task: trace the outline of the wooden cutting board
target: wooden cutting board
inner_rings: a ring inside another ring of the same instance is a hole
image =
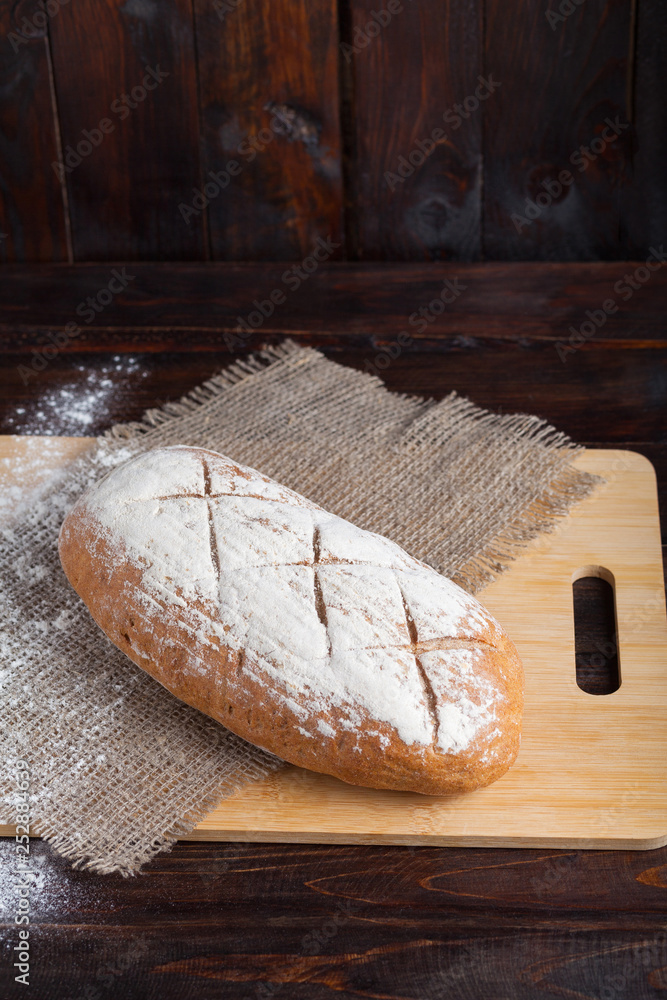
[[[576,466],[605,476],[609,482],[560,522],[556,532],[537,538],[509,570],[477,596],[514,638],[526,671],[526,700],[522,746],[518,760],[509,773],[489,787],[466,795],[434,797],[359,788],[293,766],[247,787],[215,808],[187,840],[337,843],[647,849],[667,844],[667,633],[656,478],[650,461],[631,451],[590,450],[577,457]],[[600,696],[587,694],[576,686],[572,582],[585,574],[603,577],[614,585],[621,684],[616,693]],[[90,439],[0,437],[0,500],[14,484],[18,457],[38,453],[46,464],[32,463],[31,482],[92,444]],[[0,834],[13,834],[13,828],[0,825]]]

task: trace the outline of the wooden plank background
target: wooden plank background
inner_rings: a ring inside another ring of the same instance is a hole
[[[481,4],[466,0],[436,0],[424,4],[406,0],[383,28],[373,16],[378,6],[371,0],[351,0],[352,18],[345,46],[342,64],[354,73],[353,108],[353,165],[348,192],[356,225],[356,257],[369,260],[478,259],[481,252],[482,125],[480,113],[458,119],[451,106],[474,94],[483,67],[481,45]],[[375,24],[381,28],[377,36],[372,32]],[[449,110],[451,122],[442,119]],[[431,136],[439,128],[444,135]]]
[[[664,237],[667,224],[667,122],[661,60],[667,42],[667,12],[661,0],[591,0],[569,7],[555,0],[244,0],[54,0],[47,12],[31,0],[0,0],[0,260],[15,262],[133,260],[300,261],[320,239],[332,241],[331,260],[638,260]],[[563,169],[572,172],[572,183],[553,195],[546,187]],[[528,198],[543,201],[536,217],[521,225]],[[604,143],[605,120],[619,123],[619,134]],[[155,86],[143,87],[148,70],[165,74]],[[571,158],[592,143],[600,150],[585,160]],[[498,84],[481,99],[475,95],[489,78]]]
[[[73,247],[75,260],[140,259],[202,259],[205,247],[203,221],[185,227],[178,211],[178,202],[192,200],[192,189],[200,183],[197,89],[191,0],[147,0],[75,0],[50,19],[49,28],[65,164]],[[101,123],[107,120],[114,130],[104,134]],[[75,152],[68,169],[68,148]],[[75,159],[89,148],[78,164]]]
[[[68,237],[68,216],[64,190],[50,164],[59,157],[59,136],[49,46],[44,28],[28,23],[22,31],[24,5],[2,0],[0,6],[0,176],[0,261],[72,261],[71,247]]]
[[[486,0],[485,64],[497,75],[502,85],[486,107],[484,155],[484,247],[488,257],[515,260],[580,260],[613,259],[621,255],[619,228],[621,193],[627,182],[632,159],[631,88],[629,84],[633,58],[631,25],[633,8],[632,0],[586,0],[562,20],[549,22],[545,16],[547,6],[558,16],[561,4],[553,1],[548,5],[538,0],[513,0],[511,17],[506,0]],[[531,219],[527,213],[526,200],[542,199],[539,217]],[[568,169],[574,181],[559,188],[546,186]],[[608,120],[617,121],[620,134],[608,130],[609,141],[598,140]],[[582,146],[591,150],[590,155],[580,151]]]
[[[336,7],[332,0],[245,0],[236,8],[233,0],[216,7],[208,0],[195,0],[202,131],[202,168],[205,181],[212,185],[208,212],[211,258],[218,260],[298,260],[307,256],[318,237],[333,239],[342,257],[343,230]]]

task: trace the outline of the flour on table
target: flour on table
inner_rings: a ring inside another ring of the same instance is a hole
[[[56,488],[66,474],[63,469],[64,447],[52,446],[45,449],[39,437],[26,437],[22,443],[22,452],[20,456],[14,455],[0,459],[0,525],[4,518],[20,512],[21,507],[29,503],[36,490],[39,491],[41,484]]]
[[[120,392],[128,392],[137,385],[137,380],[147,377],[148,373],[134,356],[115,355],[110,363],[91,369],[81,365],[77,367],[78,376],[58,386],[50,386],[23,406],[17,407],[13,414],[6,418],[5,426],[8,433],[65,436],[90,434],[92,429],[106,423],[108,411]],[[34,382],[29,383],[32,394],[38,386],[39,373]]]
[[[13,922],[18,912],[18,892],[20,883],[29,883],[30,925],[36,926],[54,916],[59,915],[68,910],[80,920],[82,913],[95,911],[99,905],[99,881],[86,876],[82,878],[60,865],[39,845],[39,841],[31,840],[29,856],[15,854],[15,843],[13,838],[0,841],[0,922],[15,928],[7,938],[12,948],[19,943],[18,933],[19,927]],[[17,858],[28,863],[25,870],[19,869]]]

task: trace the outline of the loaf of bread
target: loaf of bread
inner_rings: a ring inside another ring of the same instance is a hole
[[[109,639],[177,697],[224,724],[232,732],[290,762],[362,786],[444,794],[473,790],[497,779],[510,767],[518,753],[523,703],[523,671],[515,646],[495,619],[472,596],[386,538],[357,527],[263,475],[214,452],[180,446],[150,451],[115,469],[83,495],[65,519],[60,536],[60,556],[67,577]]]

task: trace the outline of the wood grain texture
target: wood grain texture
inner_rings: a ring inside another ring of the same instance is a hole
[[[285,299],[245,342],[254,346],[267,334],[325,335],[337,343],[392,343],[403,330],[415,341],[447,348],[472,346],[479,339],[515,342],[562,341],[565,345],[589,318],[586,310],[598,310],[610,299],[618,310],[602,319],[601,326],[559,365],[565,370],[589,351],[606,342],[626,342],[632,347],[663,345],[666,341],[664,316],[667,297],[667,267],[642,272],[642,282],[632,277],[643,262],[604,263],[454,264],[322,264],[295,289],[284,278],[295,273],[288,264],[188,264],[132,263],[126,288],[101,310],[90,324],[79,321],[83,332],[70,344],[71,349],[105,349],[101,332],[132,331],[138,342],[160,348],[225,349],[224,333],[236,333],[240,322],[256,309],[255,300],[266,301],[275,288],[285,293]],[[7,264],[0,288],[0,349],[30,349],[45,332],[62,328],[77,318],[76,307],[108,284],[114,265],[89,265],[28,267]]]
[[[389,389],[440,398],[453,389],[482,406],[504,412],[534,412],[573,437],[595,446],[600,442],[631,448],[655,441],[659,452],[664,445],[666,348],[632,347],[625,343],[610,342],[590,345],[564,366],[550,343],[500,343],[480,340],[461,346],[417,342],[380,374]],[[24,384],[18,366],[29,364],[32,356],[27,350],[2,352],[0,372],[0,433],[99,433],[117,421],[140,418],[147,408],[179,397],[237,358],[222,348],[219,338],[202,335],[196,350],[191,341],[177,344],[178,330],[170,332],[170,342],[161,350],[158,337],[149,332],[143,340],[135,330],[99,333],[95,346],[61,355]],[[369,337],[356,343],[319,335],[301,335],[300,341],[321,346],[331,359],[371,372],[381,347]],[[57,405],[57,393],[65,389],[83,397],[82,411]],[[88,407],[85,395],[107,380],[107,385]],[[115,370],[119,350],[124,363],[122,372]],[[279,343],[281,334],[265,340]],[[257,340],[251,346],[258,349],[263,340]]]
[[[439,1000],[443,998],[545,1000],[556,998],[654,1000],[667,986],[664,916],[667,896],[667,847],[648,852],[179,843],[133,880],[74,871],[39,841],[32,848],[43,861],[33,923],[36,948],[31,996],[39,1000],[72,1000],[90,987],[131,1000],[200,998],[320,1000],[383,997],[390,1000]],[[584,264],[555,279],[549,265],[507,270],[483,321],[470,298],[472,338],[455,343],[440,318],[430,340],[419,339],[382,373],[393,389],[442,395],[453,387],[482,405],[507,412],[540,412],[587,446],[629,448],[648,456],[657,471],[664,539],[667,535],[667,446],[665,442],[664,323],[667,300],[662,290],[648,313],[639,294],[619,316],[616,340],[593,339],[564,365],[555,357],[553,343],[536,343],[540,331],[554,331],[563,315],[598,307],[604,281]],[[216,295],[225,279],[177,278],[172,270],[144,292],[147,306],[129,314],[135,326],[123,326],[124,314],[55,359],[37,380],[24,387],[15,370],[49,326],[49,314],[63,319],[82,291],[79,277],[48,278],[9,267],[0,288],[0,415],[4,432],[48,433],[95,433],[185,393],[233,358],[215,334],[220,315]],[[377,270],[374,284],[365,264],[356,279],[337,282],[311,331],[304,305],[298,335],[336,359],[363,369],[383,343],[392,343],[401,321],[390,314],[390,298],[398,290],[410,297],[413,272]],[[86,397],[90,379],[112,383],[89,409],[93,423],[75,426],[63,407],[42,408],[67,385]],[[7,961],[0,964],[0,996],[23,996]],[[5,956],[15,943],[11,912],[2,911],[0,934]],[[3,871],[13,843],[1,841]],[[17,281],[15,297],[4,291]],[[173,305],[176,327],[168,327]]]
[[[665,165],[667,161],[667,103],[665,96],[663,55],[667,46],[667,7],[659,0],[637,0],[636,51],[633,78],[633,119],[636,141],[632,165],[631,182],[623,187],[621,194],[621,236],[623,256],[633,257],[645,254],[651,245],[665,240],[667,229],[667,187]]]
[[[611,350],[607,344],[582,353],[568,370],[559,364],[551,346],[533,347],[479,343],[464,350],[442,351],[425,344],[402,357],[381,374],[389,388],[440,398],[453,389],[481,405],[505,412],[535,412],[577,439],[597,448],[601,442],[618,447],[638,448],[654,462],[663,463],[667,486],[667,454],[664,440],[664,370],[667,365],[667,350]],[[3,353],[0,371],[0,433],[46,433],[71,434],[100,433],[115,422],[140,418],[147,408],[179,397],[231,362],[233,355],[206,346],[190,355],[187,349],[160,352],[152,339],[150,346],[138,340],[135,332],[127,332],[114,343],[106,339],[106,349],[72,354],[52,362],[47,371],[24,386],[17,368],[31,358],[19,353]],[[303,341],[320,345],[331,359],[365,370],[377,353],[371,346],[341,347],[316,336]],[[83,414],[57,405],[57,394],[64,388],[85,399],[88,390],[107,380],[107,385],[93,405],[82,407]],[[122,359],[132,358],[120,373],[115,371],[118,350]],[[667,499],[664,524],[667,537]]]
[[[352,133],[349,201],[355,230],[353,257],[364,260],[415,260],[434,259],[473,260],[479,258],[482,178],[482,123],[479,100],[475,111],[454,112],[454,106],[474,97],[482,70],[481,34],[482,4],[471,0],[461,3],[451,0],[401,1],[379,7],[368,0],[352,0],[341,65],[351,80]],[[441,130],[433,140],[433,130]]]
[[[195,0],[202,130],[203,174],[212,194],[208,208],[211,257],[220,260],[300,260],[310,253],[319,237],[335,241],[335,257],[343,257],[341,153],[338,100],[337,10],[335,0],[216,0]]]
[[[435,797],[362,788],[301,768],[289,767],[247,786],[218,805],[187,839],[379,844],[501,846],[648,849],[667,844],[667,733],[662,723],[667,710],[667,631],[655,472],[648,461],[634,452],[590,450],[575,460],[577,466],[602,475],[608,483],[575,507],[552,534],[539,536],[497,581],[484,588],[478,597],[512,637],[523,663],[526,679],[521,751],[511,770],[491,785],[471,793]],[[579,689],[576,678],[572,583],[581,576],[599,575],[614,586],[621,687],[612,693],[596,697]],[[12,464],[26,439],[0,439],[4,489],[13,486]],[[68,442],[78,451],[81,438],[68,440],[43,438],[44,455],[56,445],[58,455]]]
[[[138,879],[74,871],[40,842],[32,844],[43,878],[30,933],[37,947],[30,995],[40,1000],[72,1000],[91,988],[129,1000],[159,997],[168,1000],[264,1000],[276,996],[299,1000],[440,1000],[444,998],[550,1000],[556,997],[599,1000],[605,987],[619,1000],[655,1000],[663,986],[667,952],[663,918],[667,885],[667,847],[647,854],[628,852],[430,848],[321,847],[243,844],[178,844],[170,854],[158,856]],[[8,1000],[21,996],[6,961],[0,968],[0,990]],[[10,842],[0,842],[2,865],[10,863]],[[6,950],[16,942],[12,929],[1,931]]]
[[[642,257],[666,236],[667,192],[664,169],[666,132],[661,55],[667,41],[667,17],[661,0],[517,0],[510,17],[501,0],[388,0],[378,7],[369,0],[165,0],[108,0],[62,5],[42,24],[42,9],[27,0],[0,3],[0,37],[4,50],[0,94],[0,260],[207,260],[293,260],[305,258],[319,237],[334,239],[336,258],[371,260],[586,260]],[[65,157],[107,118],[115,128],[60,182],[50,165],[58,160],[60,134]],[[140,85],[148,65],[164,67],[171,75],[123,120],[110,105]],[[577,151],[602,141],[607,121],[619,120],[619,133],[585,161]],[[32,39],[14,51],[8,33],[26,23]],[[480,78],[501,83],[487,99],[475,101]],[[569,169],[573,182],[558,189],[556,176]],[[445,130],[432,145],[433,128]]]
[[[32,3],[2,1],[0,9],[0,261],[60,261],[69,259],[65,206],[62,187],[57,175],[51,168],[51,163],[58,160],[59,134],[47,31],[38,16],[38,24],[34,23],[34,15],[41,12]]]
[[[621,193],[629,181],[634,136],[628,103],[632,64],[631,3],[624,0],[587,0],[582,4],[559,5],[555,0],[517,0],[509,17],[503,0],[486,0],[485,66],[494,69],[503,85],[485,109],[484,144],[484,254],[489,259],[532,260],[577,260],[612,259],[625,256],[620,241]],[[577,150],[597,143],[605,128],[605,119],[618,120],[622,130],[594,155],[583,160]],[[526,201],[540,197],[544,203],[534,220],[516,227],[511,216],[526,216]],[[555,179],[562,170],[569,170],[574,181],[550,196],[542,182]],[[560,13],[560,6],[573,11],[566,16]]]
[[[667,269],[663,267],[625,302],[612,289],[633,266],[620,262],[583,264],[323,265],[245,343],[250,349],[287,335],[323,345],[336,359],[379,374],[391,389],[439,397],[454,388],[486,407],[514,410],[526,408],[545,417],[576,438],[589,441],[642,442],[663,439],[667,343],[664,320],[667,297]],[[100,429],[105,419],[141,416],[157,392],[163,400],[176,397],[231,361],[224,334],[235,333],[239,317],[247,316],[255,298],[265,299],[275,287],[283,287],[284,265],[181,265],[134,264],[128,273],[135,276],[126,289],[49,364],[47,376],[36,372],[25,386],[16,367],[33,363],[32,349],[48,342],[48,334],[77,318],[76,306],[108,283],[110,270],[96,265],[34,268],[7,267],[8,281],[0,285],[0,350],[13,353],[2,375],[5,399],[28,402],[53,385],[77,381],[77,364],[104,366],[115,349],[142,354],[140,365],[149,373],[144,380],[137,373],[108,400],[113,412],[92,425]],[[576,352],[559,357],[556,344],[568,342],[571,327],[586,321],[587,310],[597,310],[610,294],[617,299],[618,311]],[[416,318],[428,328],[420,334],[408,317],[438,298],[446,280],[459,281],[466,290],[441,313],[428,312],[431,322]],[[56,433],[79,433],[64,413],[57,418]],[[414,340],[396,355],[398,335],[405,329]],[[27,426],[24,418],[2,426],[9,433]]]
[[[440,398],[454,389],[482,406],[506,413],[531,412],[545,418],[578,441],[597,448],[601,443],[638,450],[665,471],[663,479],[667,490],[667,445],[664,440],[665,416],[664,372],[667,368],[667,350],[604,344],[583,349],[569,366],[560,364],[552,345],[504,344],[481,340],[459,349],[418,343],[381,373],[389,389]],[[198,347],[191,344],[161,351],[154,335],[142,341],[136,330],[100,333],[99,342],[87,350],[60,356],[25,386],[17,368],[31,361],[30,353],[0,352],[0,434],[97,434],[122,420],[139,420],[146,409],[181,397],[236,358],[203,336]],[[302,336],[302,342],[320,346],[328,357],[367,372],[379,350],[369,339],[366,343],[334,342],[331,338]],[[81,408],[59,406],[58,394],[64,390],[73,393],[73,399],[81,401]],[[667,539],[667,499],[663,501],[663,523]],[[121,371],[116,371],[117,358],[121,359]]]
[[[74,256],[78,260],[159,259],[201,259],[204,255],[204,229],[201,215],[187,228],[178,210],[180,201],[189,202],[200,182],[198,117],[192,12],[190,0],[102,0],[67,4],[50,23],[56,89],[61,122],[65,177],[68,189]]]

